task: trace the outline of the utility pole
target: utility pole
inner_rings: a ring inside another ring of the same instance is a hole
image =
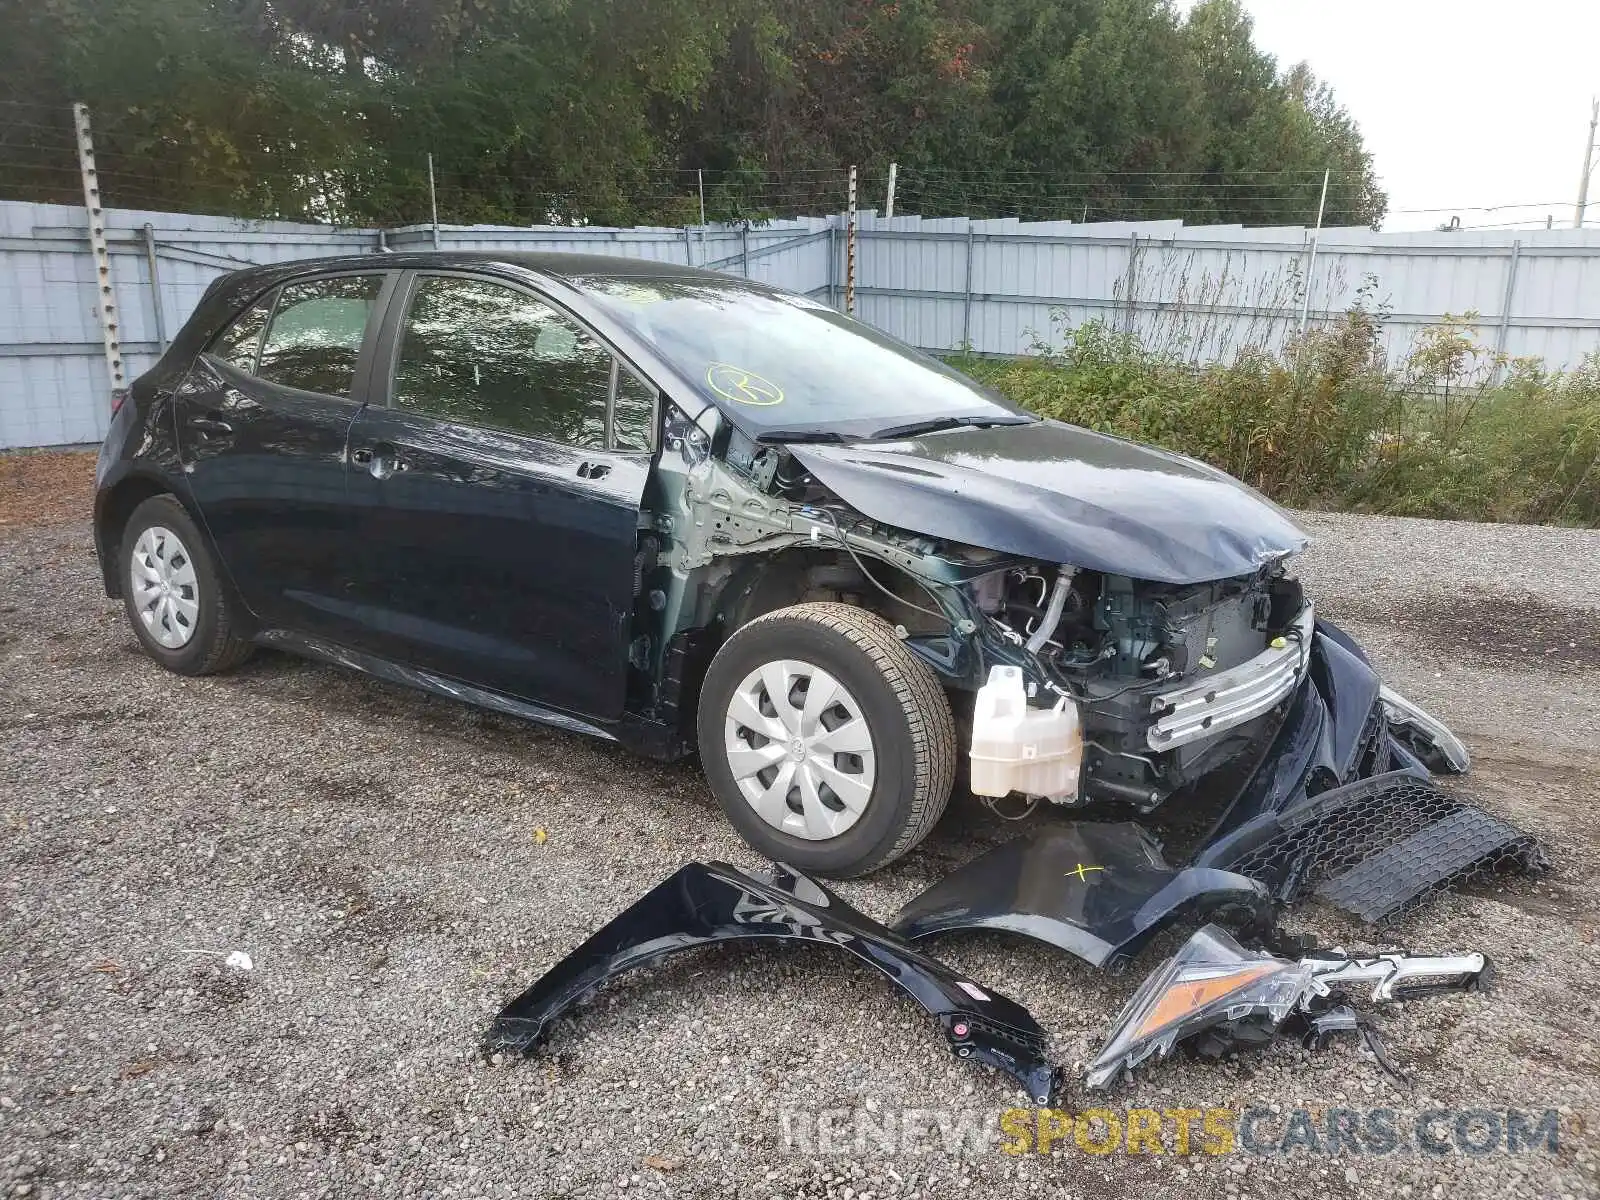
[[[112,394],[121,391],[127,384],[119,333],[120,322],[112,276],[112,269],[106,233],[106,221],[95,160],[88,107],[80,102],[72,105],[80,173],[88,222],[89,241],[95,265],[96,285],[96,311],[103,338],[104,355]],[[152,290],[157,286],[152,275]]]
[[[893,219],[894,215],[897,177],[897,163],[891,162],[889,167],[885,211],[886,219]]]
[[[845,312],[853,317],[855,310],[856,274],[857,218],[857,167],[853,165],[849,168],[847,205],[846,272],[845,291]]]
[[[430,151],[427,155],[427,167],[432,229],[432,245],[435,250],[440,249],[440,236],[437,201],[435,185],[433,157]]]
[[[1592,103],[1591,119],[1586,140],[1583,169],[1575,214],[1574,228],[1582,228],[1584,224],[1590,178],[1592,173],[1593,157],[1596,141],[1597,126],[1600,126],[1600,98],[1595,98]]]
[[[1312,234],[1299,326],[1300,332],[1304,332],[1308,319],[1311,300],[1312,279],[1314,272],[1331,171],[1325,170],[1317,212],[1315,229]]]

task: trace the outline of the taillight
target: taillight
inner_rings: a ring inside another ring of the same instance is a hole
[[[112,390],[111,397],[111,412],[114,417],[117,414],[130,395],[130,388],[118,388]]]

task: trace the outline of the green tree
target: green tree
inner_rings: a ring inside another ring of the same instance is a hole
[[[935,215],[1137,218],[1270,222],[1311,220],[1323,170],[1331,170],[1330,221],[1376,221],[1385,207],[1357,126],[1303,64],[1284,72],[1253,44],[1250,22],[1235,0],[1205,0],[1183,15],[1167,0],[408,0],[365,6],[319,0],[0,0],[0,195],[71,202],[77,194],[68,106],[76,98],[91,104],[107,199],[116,205],[391,224],[427,218],[427,155],[433,156],[442,216],[451,221],[683,222],[698,217],[698,171],[706,171],[709,215],[726,218],[842,208],[846,167],[858,163],[871,204],[890,160],[901,164],[901,209]]]
[[[1376,224],[1388,206],[1354,122],[1303,62],[1280,74],[1276,61],[1253,45],[1251,20],[1236,0],[1204,0],[1191,11],[1183,31],[1201,88],[1199,119],[1204,132],[1204,150],[1195,167],[1204,172],[1198,192],[1211,203],[1216,218],[1261,223],[1309,223],[1314,219],[1324,170],[1330,172],[1327,221],[1334,224]]]

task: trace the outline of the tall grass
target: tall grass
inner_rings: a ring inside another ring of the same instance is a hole
[[[1474,340],[1469,317],[1428,328],[1398,365],[1387,363],[1381,345],[1382,315],[1358,308],[1275,349],[1251,345],[1224,362],[1197,366],[1189,354],[1149,347],[1132,334],[1097,322],[1057,331],[1031,358],[1004,361],[958,356],[955,365],[1024,406],[1047,416],[1178,450],[1219,466],[1287,505],[1462,519],[1600,526],[1600,354],[1568,373],[1551,373],[1535,360],[1504,361]]]

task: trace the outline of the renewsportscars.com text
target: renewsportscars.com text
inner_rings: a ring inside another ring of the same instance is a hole
[[[1561,1143],[1564,1119],[1556,1109],[1438,1108],[1403,1110],[1388,1108],[1101,1108],[1073,1112],[1057,1109],[952,1110],[784,1109],[779,1115],[783,1147],[804,1154],[877,1155],[1083,1154],[1088,1155],[1309,1155],[1381,1156],[1395,1154],[1466,1155],[1557,1153]]]

